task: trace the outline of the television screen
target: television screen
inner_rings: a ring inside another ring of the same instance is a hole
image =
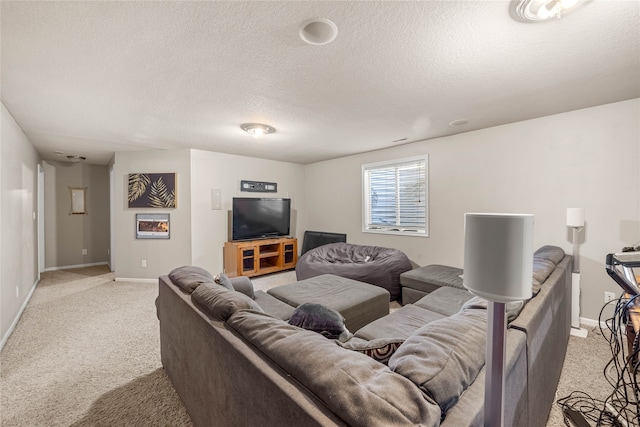
[[[232,207],[232,240],[249,240],[288,236],[290,232],[290,199],[270,198],[233,198]]]

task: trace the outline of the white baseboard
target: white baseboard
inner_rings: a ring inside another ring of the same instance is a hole
[[[571,335],[574,336],[582,338],[586,338],[588,334],[588,330],[583,328],[579,328],[571,327],[570,332]]]
[[[103,265],[108,265],[108,262],[96,262],[98,263],[93,263],[81,264],[62,266],[45,268],[44,271],[54,271],[79,268],[85,267],[89,267]]]
[[[138,278],[123,278],[117,277],[113,280],[118,281],[130,282],[145,283],[157,283],[158,279]]]
[[[588,327],[593,328],[599,326],[604,327],[602,328],[607,328],[606,323],[604,322],[600,322],[596,320],[581,317],[580,320],[580,324]]]
[[[40,280],[36,280],[24,301],[12,323],[0,342],[0,351],[1,351],[15,328],[24,311],[32,296]]]

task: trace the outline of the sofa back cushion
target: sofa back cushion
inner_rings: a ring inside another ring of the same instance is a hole
[[[206,313],[216,320],[225,321],[238,310],[245,309],[255,310],[261,312],[263,311],[258,304],[246,295],[242,293],[230,290],[224,287],[214,283],[203,283],[192,292],[191,297],[195,304]]]
[[[168,275],[168,276],[172,282],[186,292],[190,294],[203,283],[214,283],[214,277],[206,270],[200,267],[194,266],[183,266],[173,269]]]
[[[264,314],[246,310],[236,312],[225,324],[234,330],[267,358],[313,394],[348,425],[377,427],[410,426],[437,426],[440,422],[441,413],[438,405],[427,399],[411,381],[393,372],[386,366],[363,354],[342,348],[333,341],[313,332],[302,329]]]
[[[473,382],[485,363],[486,332],[487,312],[482,309],[467,309],[450,316],[432,322],[419,329],[403,343],[391,357],[388,363],[389,368],[409,379],[436,402],[444,413],[455,404],[462,393]]]
[[[535,296],[539,293],[541,286],[551,274],[556,267],[556,266],[564,257],[565,253],[563,249],[559,247],[550,245],[544,245],[534,252],[533,266],[532,287],[532,295]]]

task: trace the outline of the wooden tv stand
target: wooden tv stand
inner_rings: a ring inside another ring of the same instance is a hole
[[[298,256],[297,253],[297,239],[287,237],[279,238],[247,241],[225,242],[224,247],[224,266],[225,274],[230,277],[243,276],[252,277],[295,268]]]

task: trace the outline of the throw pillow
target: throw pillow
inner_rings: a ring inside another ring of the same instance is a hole
[[[468,309],[447,317],[431,322],[419,329],[405,341],[391,357],[388,363],[389,368],[412,381],[416,385],[428,396],[438,403],[444,413],[457,402],[460,396],[476,378],[485,363],[486,327],[487,317],[486,310]]]
[[[344,348],[362,353],[383,364],[387,364],[390,358],[404,341],[404,339],[398,338],[381,338],[370,340],[366,340],[356,337],[354,337],[344,343],[340,342],[336,343]]]
[[[319,304],[311,303],[303,303],[295,309],[288,322],[290,324],[308,330],[316,332],[330,339],[334,339],[342,341],[347,341],[353,335],[345,328],[343,316],[337,311]]]
[[[215,283],[219,284],[230,290],[235,290],[233,286],[231,281],[227,275],[223,273],[217,274],[214,278]]]
[[[214,283],[214,277],[206,270],[200,267],[194,266],[183,266],[173,269],[168,275],[169,279],[176,285],[185,291],[190,294],[203,283]]]
[[[215,319],[225,321],[238,310],[247,309],[253,310],[261,312],[263,311],[257,303],[244,294],[227,289],[214,283],[205,283],[198,287],[191,295],[192,300],[205,312]]]

